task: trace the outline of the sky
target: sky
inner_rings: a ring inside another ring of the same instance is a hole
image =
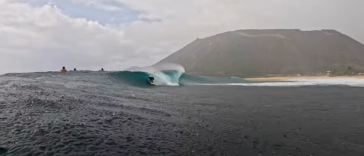
[[[335,29],[359,41],[364,44],[364,20],[362,20],[364,1],[360,0],[0,0],[0,73],[52,71],[58,71],[64,66],[69,70],[76,68],[80,70],[98,70],[102,68],[106,70],[123,70],[132,66],[148,66],[153,64],[173,53],[197,38],[202,38],[228,31],[243,29],[293,29],[310,30]]]

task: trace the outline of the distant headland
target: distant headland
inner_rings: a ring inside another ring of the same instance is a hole
[[[270,29],[266,30],[239,30],[227,32],[201,39],[197,39],[181,49],[162,60],[158,63],[176,63],[181,65],[185,68],[186,73],[199,75],[212,76],[234,76],[251,78],[252,77],[281,77],[304,76],[347,76],[360,75],[364,73],[364,45],[346,35],[334,30],[325,30],[303,31],[296,29]]]

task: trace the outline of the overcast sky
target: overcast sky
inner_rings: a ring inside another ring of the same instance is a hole
[[[73,68],[82,69],[97,70],[102,67],[108,70],[122,70],[131,66],[147,66],[153,64],[198,38],[206,37],[227,31],[242,29],[256,29],[289,28],[307,30],[335,29],[359,41],[364,43],[364,8],[364,0],[0,0],[0,73],[60,70],[62,66],[72,70]]]

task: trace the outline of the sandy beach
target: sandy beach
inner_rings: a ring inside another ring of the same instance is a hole
[[[357,76],[302,76],[286,77],[266,77],[250,78],[245,78],[246,80],[257,81],[280,81],[284,80],[301,79],[332,79],[345,78],[349,78],[364,79],[364,75],[361,75]]]

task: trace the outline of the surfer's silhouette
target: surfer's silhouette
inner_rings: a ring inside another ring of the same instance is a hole
[[[154,78],[155,77],[149,77],[149,80],[151,84],[153,84]]]
[[[61,72],[63,72],[63,73],[68,71],[64,68],[66,67],[62,67]]]

